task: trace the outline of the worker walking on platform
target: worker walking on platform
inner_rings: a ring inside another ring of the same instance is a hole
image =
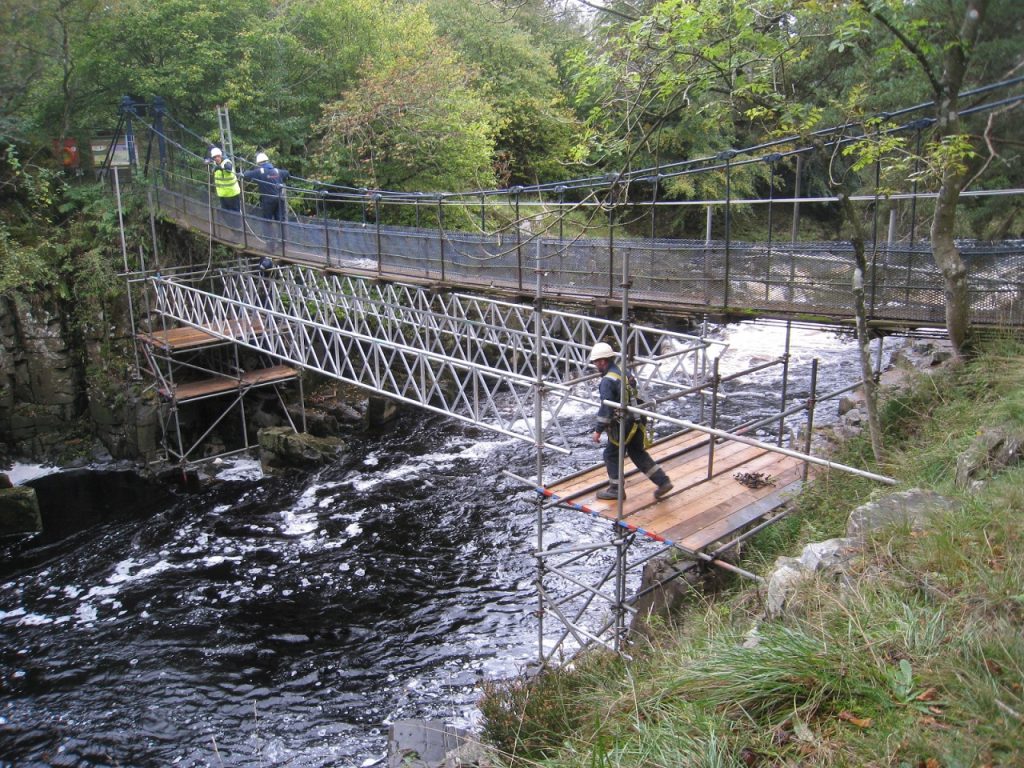
[[[240,197],[241,191],[239,182],[230,160],[223,158],[221,148],[213,147],[210,151],[210,160],[213,166],[213,178],[215,190],[223,209],[237,212],[240,211]]]
[[[270,161],[266,153],[261,152],[256,155],[256,167],[246,171],[241,175],[246,179],[255,181],[260,195],[261,214],[262,218],[272,220],[285,221],[285,202],[284,191],[285,185],[291,174],[286,170],[275,167]]]
[[[608,438],[603,450],[603,458],[609,478],[609,484],[597,493],[597,499],[608,500],[617,499],[619,494],[620,472],[619,460],[620,410],[610,405],[606,401],[621,403],[623,375],[615,361],[616,353],[610,345],[599,341],[591,350],[589,359],[602,375],[599,387],[601,403],[592,437],[593,442],[600,443],[602,432],[607,432]],[[665,472],[653,459],[644,446],[644,424],[627,412],[624,416],[626,423],[625,452],[633,462],[657,487],[654,493],[655,500],[661,499],[674,487]],[[626,376],[627,394],[626,405],[637,405],[635,378]]]

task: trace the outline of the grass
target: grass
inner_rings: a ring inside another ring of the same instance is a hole
[[[909,768],[1024,766],[1024,464],[985,473],[966,488],[955,483],[958,460],[985,430],[1002,426],[1024,436],[1024,344],[1006,340],[988,344],[971,363],[920,377],[885,403],[886,459],[880,470],[899,478],[902,488],[930,488],[956,501],[952,511],[936,515],[925,531],[896,526],[876,533],[843,579],[823,577],[805,586],[787,617],[770,622],[761,616],[762,597],[758,589],[738,581],[721,594],[661,623],[628,660],[596,652],[535,678],[490,684],[482,701],[485,739],[494,746],[499,765],[562,768],[648,768],[760,766],[855,766]],[[797,555],[805,543],[843,535],[847,515],[854,506],[889,491],[861,479],[832,472],[821,476],[801,496],[790,518],[757,536],[744,564],[767,574],[776,555]],[[870,467],[868,447],[858,439],[843,446],[840,461]],[[757,643],[747,643],[755,626]]]

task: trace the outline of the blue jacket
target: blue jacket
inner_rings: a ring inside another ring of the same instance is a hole
[[[290,178],[290,174],[287,170],[276,168],[268,161],[242,173],[242,176],[246,179],[255,181],[261,198],[274,197],[281,197],[285,183]]]
[[[599,388],[599,395],[602,401],[610,401],[621,404],[621,384],[623,377],[620,369],[617,364],[612,362],[600,381]],[[594,431],[600,433],[606,431],[612,444],[618,445],[620,409],[602,402],[597,415],[597,421]],[[638,405],[638,400],[635,377],[630,374],[627,381],[626,405]],[[643,424],[647,419],[638,419],[631,414],[626,413],[627,443],[631,440],[636,433],[638,424]]]

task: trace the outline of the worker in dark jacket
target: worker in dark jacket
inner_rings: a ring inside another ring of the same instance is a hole
[[[260,195],[261,216],[266,219],[280,221],[285,221],[285,184],[290,177],[289,171],[277,168],[270,162],[265,152],[259,152],[256,157],[257,167],[246,171],[242,174],[245,179],[255,181]]]
[[[606,402],[621,403],[623,374],[614,361],[616,353],[610,345],[604,342],[597,342],[591,351],[589,359],[602,375],[599,387],[599,393],[602,403],[598,412],[596,425],[592,434],[593,442],[600,443],[602,432],[607,433],[608,439],[603,450],[603,457],[610,483],[596,494],[598,499],[607,500],[617,499],[619,494],[619,468],[620,411]],[[657,487],[653,496],[658,501],[671,491],[673,486],[665,472],[653,459],[644,446],[644,425],[632,415],[626,413],[625,452],[633,462]],[[627,405],[636,405],[635,382],[630,376],[627,381]]]

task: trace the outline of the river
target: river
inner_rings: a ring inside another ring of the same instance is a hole
[[[430,413],[410,411],[377,434],[352,434],[345,458],[316,472],[264,478],[254,461],[227,462],[217,467],[217,480],[193,495],[130,474],[79,470],[30,478],[33,467],[12,467],[12,479],[33,484],[47,513],[45,534],[0,541],[0,766],[271,766],[364,768],[384,763],[388,724],[402,718],[433,717],[470,729],[477,727],[480,682],[514,675],[537,657],[533,546],[536,540],[534,496],[500,470],[532,476],[536,458],[530,445]],[[794,363],[822,359],[822,391],[858,378],[855,344],[826,331],[796,329],[792,349]],[[735,368],[782,348],[782,327],[740,324],[720,331],[731,346],[728,363]],[[607,538],[607,526],[567,510],[551,514],[550,540]],[[767,375],[731,400],[735,417],[778,405],[778,381]],[[550,477],[599,460],[599,451],[587,442],[590,414],[578,412],[575,451],[547,468]]]

